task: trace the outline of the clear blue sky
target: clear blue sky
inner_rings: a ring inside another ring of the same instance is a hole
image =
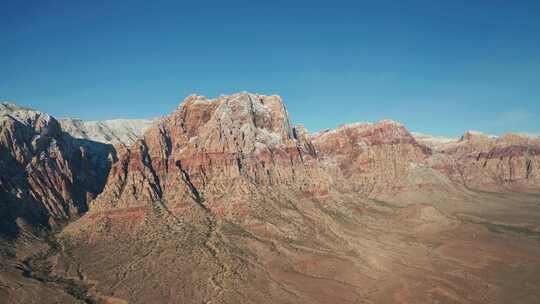
[[[323,1],[111,1],[0,1],[0,98],[40,109],[59,117],[71,116],[85,119],[142,118],[168,114],[189,94],[196,93],[211,97],[241,91],[278,94],[284,98],[295,123],[301,122],[314,131],[353,121],[373,121],[386,118],[402,121],[413,131],[455,136],[469,128],[497,134],[507,131],[540,133],[540,1],[499,0]]]

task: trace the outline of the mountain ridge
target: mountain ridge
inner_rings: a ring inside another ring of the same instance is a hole
[[[58,119],[64,130],[75,138],[87,139],[108,144],[116,144],[120,143],[129,145],[139,138],[143,136],[144,132],[154,123],[160,120],[162,117],[148,118],[119,118],[99,120],[87,120],[71,117],[63,117]],[[460,137],[449,137],[415,131],[410,132],[417,140],[421,141],[428,146],[446,143],[459,140]],[[303,127],[311,137],[338,130],[342,128],[348,128],[360,125],[370,125],[380,123],[384,121],[392,122],[403,125],[402,123],[394,120],[385,118],[374,122],[364,121],[360,121],[342,124],[334,128],[329,128],[309,133],[302,123],[297,123]],[[484,135],[491,138],[495,138],[513,135],[534,139],[539,138],[540,135],[523,132],[506,132],[499,135],[489,134],[481,131],[469,130],[465,130],[461,136],[462,138],[471,135],[479,136]],[[14,102],[2,101],[1,103],[5,109],[10,107],[36,111],[34,109],[22,106]],[[222,94],[215,98],[211,99],[203,95],[193,93],[186,98],[195,98],[199,100],[206,100],[210,102],[226,95]],[[250,93],[244,91],[236,94],[244,93],[248,94],[261,95],[257,93]],[[275,94],[270,96],[280,97]]]
[[[495,138],[468,132],[460,140],[445,142],[435,148],[425,144],[402,124],[390,120],[345,125],[329,131],[310,134],[300,123],[294,126],[282,98],[243,92],[211,99],[198,95],[189,95],[170,115],[159,118],[139,135],[128,138],[130,142],[110,144],[72,137],[52,116],[19,108],[17,114],[1,115],[0,142],[0,215],[4,225],[15,231],[8,240],[0,238],[0,252],[6,257],[0,265],[1,296],[14,303],[35,303],[32,293],[52,294],[50,302],[86,302],[271,303],[395,303],[447,301],[507,303],[497,297],[499,291],[517,294],[530,291],[486,275],[485,264],[509,276],[534,281],[540,266],[533,261],[539,249],[534,239],[515,239],[506,231],[519,231],[533,238],[540,233],[540,212],[535,201],[540,190],[540,141],[511,134]],[[467,255],[471,245],[489,255],[491,260],[481,261]],[[519,262],[533,268],[532,272],[518,272],[506,265]],[[513,248],[515,255],[501,255],[499,248]],[[505,231],[503,239],[494,234],[493,229]]]

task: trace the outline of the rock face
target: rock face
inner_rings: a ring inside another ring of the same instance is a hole
[[[398,191],[400,187],[404,186],[403,181],[411,164],[424,163],[426,159],[431,153],[430,149],[418,143],[402,124],[389,120],[384,120],[374,124],[368,123],[360,123],[341,126],[335,130],[327,131],[313,135],[311,139],[321,159],[337,165],[340,171],[348,181],[355,184],[356,191],[373,196],[386,192]]]
[[[113,166],[106,188],[92,205],[96,210],[139,205],[158,200],[165,200],[173,205],[184,204],[187,198],[191,197],[202,203],[203,198],[208,204],[215,197],[223,196],[224,192],[231,196],[249,193],[253,188],[279,184],[300,183],[309,176],[307,163],[313,162],[316,156],[306,137],[300,139],[291,125],[288,113],[279,96],[267,96],[242,93],[210,100],[205,97],[193,95],[187,98],[171,116],[162,119],[146,132],[143,138],[137,141],[130,147],[119,151],[118,156],[119,161]],[[221,212],[233,206],[206,206],[210,208],[220,208]]]
[[[499,137],[468,130],[463,135],[460,140],[447,142],[438,146],[438,151],[432,161],[432,166],[451,178],[455,182],[474,189],[495,190],[513,189],[518,190],[538,188],[540,177],[535,169],[540,166],[540,139],[514,134],[507,134]]]
[[[264,187],[284,185],[309,193],[326,193],[331,186],[373,197],[395,194],[411,186],[407,179],[412,168],[429,167],[439,171],[456,183],[468,187],[503,188],[509,185],[537,185],[537,176],[533,168],[538,167],[538,140],[512,135],[494,137],[471,131],[465,133],[461,140],[435,140],[427,136],[421,137],[420,142],[400,123],[384,120],[377,123],[357,123],[310,135],[301,125],[293,127],[286,109],[280,97],[243,93],[212,99],[195,95],[187,98],[174,113],[157,121],[141,138],[128,147],[119,147],[118,161],[113,167],[104,191],[92,205],[94,210],[104,210],[140,206],[163,199],[173,206],[181,206],[192,197],[215,212],[227,214],[237,213],[245,207],[238,208],[223,197],[242,197]]]
[[[107,153],[112,153],[111,148],[100,144],[76,140],[63,133],[57,120],[47,114],[8,103],[1,103],[0,111],[0,215],[2,219],[0,231],[11,236],[16,236],[21,225],[49,227],[84,213],[88,209],[87,203],[101,191],[108,171]]]
[[[109,144],[121,144],[130,145],[142,136],[145,131],[151,126],[154,120],[148,119],[119,119],[99,121],[86,121],[70,118],[59,119],[63,131],[68,133],[75,138],[84,139]]]

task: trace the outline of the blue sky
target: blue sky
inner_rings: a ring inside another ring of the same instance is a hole
[[[0,1],[0,98],[36,108],[59,117],[71,116],[85,119],[142,118],[168,114],[188,95],[196,93],[211,97],[242,91],[282,95],[295,122],[300,122],[315,131],[354,121],[374,121],[384,118],[402,121],[410,130],[455,137],[468,128],[498,134],[509,131],[540,133],[540,1],[501,0],[319,1],[80,1]]]

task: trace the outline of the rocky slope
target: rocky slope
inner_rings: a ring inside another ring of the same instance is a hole
[[[120,144],[118,143],[129,145],[141,137],[146,130],[152,125],[153,120],[149,119],[119,119],[99,121],[86,121],[70,118],[64,118],[59,120],[63,131],[68,133],[75,138],[90,140],[110,144]]]
[[[314,161],[316,153],[308,148],[311,143],[300,140],[295,134],[295,129],[291,126],[289,116],[279,97],[242,93],[210,100],[201,96],[189,96],[172,115],[161,120],[145,133],[144,137],[136,142],[130,147],[119,152],[118,156],[119,160],[112,169],[107,185],[103,192],[92,205],[95,209],[135,206],[159,200],[167,200],[171,205],[184,204],[191,197],[199,201],[206,200],[209,208],[213,208],[213,199],[224,195],[233,196],[251,192],[253,187],[264,187],[276,184],[302,184],[302,180],[310,178],[306,164]],[[232,206],[216,205],[215,208],[227,209]]]
[[[16,236],[20,228],[26,226],[35,226],[50,227],[73,218],[86,212],[88,208],[88,202],[101,192],[110,164],[107,158],[109,153],[113,153],[111,148],[101,144],[77,140],[62,132],[61,127],[57,120],[45,113],[7,103],[1,103],[0,108],[0,214],[2,220],[0,230],[3,235]]]
[[[540,174],[533,168],[538,168],[540,159],[540,139],[514,134],[506,134],[498,137],[467,130],[459,140],[440,144],[437,148],[437,152],[430,165],[444,173],[457,183],[473,189],[494,190],[521,190],[538,188],[538,184],[540,180]]]
[[[333,130],[322,132],[311,136],[311,140],[320,157],[323,161],[333,163],[339,168],[340,174],[347,178],[349,182],[356,185],[355,191],[374,197],[379,194],[398,191],[404,186],[403,181],[411,164],[423,164],[432,153],[429,148],[418,143],[402,124],[389,120],[384,120],[374,124],[364,123],[345,125]]]

